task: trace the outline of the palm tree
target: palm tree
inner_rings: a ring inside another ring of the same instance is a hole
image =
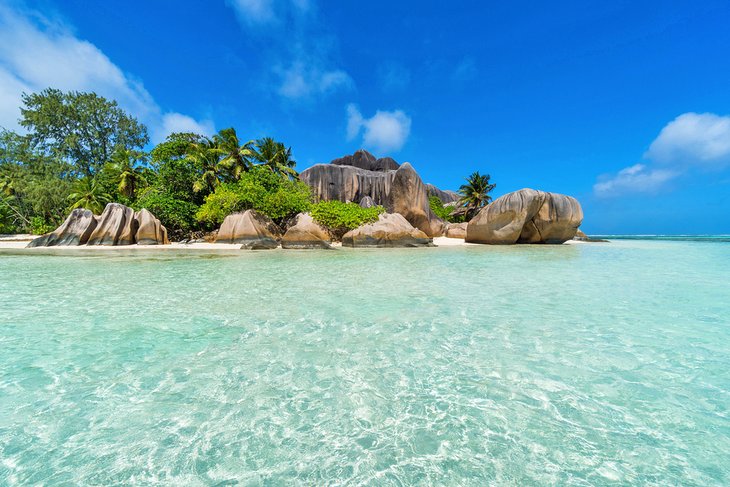
[[[197,168],[200,173],[199,178],[193,183],[193,191],[197,193],[204,190],[212,193],[220,183],[223,177],[223,166],[221,165],[222,151],[215,141],[206,138],[200,142],[192,144],[186,159]]]
[[[489,194],[496,186],[496,184],[490,184],[490,174],[482,175],[477,171],[466,178],[466,183],[460,187],[458,193],[462,196],[459,200],[458,205],[465,209],[466,216],[467,220],[471,219],[478,210],[490,202],[492,198]]]
[[[119,148],[112,156],[112,162],[113,168],[119,173],[116,177],[118,184],[117,188],[120,194],[129,198],[133,198],[138,187],[145,180],[140,162],[144,163],[144,156],[141,152],[123,148]]]
[[[265,166],[273,172],[287,177],[294,178],[299,174],[295,171],[296,162],[292,157],[291,147],[287,148],[283,143],[276,141],[269,137],[256,140],[253,144],[253,157],[261,166]]]
[[[245,144],[241,144],[234,128],[228,128],[220,131],[213,139],[219,150],[222,158],[219,163],[221,167],[229,171],[234,180],[239,180],[241,173],[248,171],[252,165],[250,158],[255,154],[251,147],[254,141],[250,141]]]
[[[112,198],[109,194],[103,192],[103,189],[94,178],[84,177],[76,182],[73,191],[68,198],[72,202],[71,209],[82,208],[90,210],[95,214],[99,214],[103,211],[104,207]]]

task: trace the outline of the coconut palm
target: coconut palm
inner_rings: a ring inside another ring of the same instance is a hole
[[[291,147],[287,148],[283,143],[276,141],[269,137],[256,140],[253,144],[253,159],[260,165],[268,168],[273,172],[284,176],[294,178],[299,174],[295,171],[296,162],[292,157]]]
[[[213,192],[220,183],[223,178],[224,168],[221,164],[222,156],[222,151],[214,141],[207,138],[199,142],[192,144],[186,158],[200,173],[199,178],[193,183],[193,191],[197,193],[203,191]]]
[[[74,186],[73,191],[67,198],[72,202],[71,209],[82,208],[90,210],[95,214],[99,214],[103,211],[104,207],[112,198],[109,194],[105,193],[102,186],[94,178],[84,177],[76,182]]]
[[[120,194],[129,198],[133,198],[137,189],[144,180],[142,164],[144,164],[144,154],[138,151],[128,149],[120,148],[112,155],[112,167],[118,173],[115,178],[117,183],[117,188]]]
[[[234,180],[238,180],[241,174],[249,170],[252,167],[251,158],[254,154],[252,148],[253,140],[242,145],[239,139],[234,128],[228,128],[222,130],[212,138],[219,150],[221,157],[219,164],[230,173]]]
[[[478,210],[490,202],[492,198],[489,194],[496,186],[496,184],[490,184],[490,174],[482,175],[477,171],[466,178],[466,183],[460,187],[458,192],[461,196],[458,203],[465,211],[467,220],[472,218]]]

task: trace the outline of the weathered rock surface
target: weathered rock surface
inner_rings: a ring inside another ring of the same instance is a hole
[[[370,208],[376,206],[376,204],[370,196],[365,196],[360,200],[359,205],[360,207],[365,208]]]
[[[522,189],[502,196],[485,207],[470,221],[467,227],[466,242],[493,244],[538,243],[559,244],[573,238],[583,218],[581,206],[576,199],[569,196],[528,189]]]
[[[165,245],[170,243],[167,234],[167,230],[153,214],[146,209],[143,209],[133,215],[137,223],[138,228],[135,238],[137,244],[142,245]]]
[[[373,223],[364,225],[344,234],[342,241],[343,246],[356,247],[424,247],[432,245],[432,240],[422,231],[414,227],[400,214],[393,214],[385,213],[380,215],[378,221]]]
[[[282,238],[281,243],[283,249],[332,249],[330,244],[331,238],[327,230],[314,221],[313,217],[308,213],[299,213],[296,218],[295,224],[288,229]]]
[[[134,217],[134,211],[130,208],[118,203],[109,203],[98,218],[97,226],[89,238],[87,245],[98,245],[111,246],[132,245],[136,243],[135,238],[137,231],[138,224]]]
[[[242,249],[256,250],[263,249],[273,249],[278,246],[278,242],[281,237],[281,231],[271,219],[253,210],[248,210],[242,213],[235,213],[227,216],[224,221],[219,230],[216,237],[216,242],[221,243],[238,243],[242,244]]]
[[[30,243],[28,247],[98,245],[110,246],[140,244],[145,245],[160,245],[169,244],[166,229],[154,215],[144,208],[136,213],[130,208],[118,203],[109,203],[100,216],[95,216],[91,211],[84,209],[75,209],[61,226],[53,232],[37,238]]]
[[[462,223],[449,223],[446,228],[445,235],[446,237],[451,238],[466,239],[467,224],[468,225],[467,221]]]
[[[371,171],[383,172],[398,169],[399,165],[394,159],[388,157],[377,159],[371,154],[364,150],[358,150],[353,155],[349,155],[333,160],[330,164],[344,166],[350,166]]]
[[[61,226],[52,232],[36,238],[29,243],[27,247],[73,246],[85,245],[97,225],[97,219],[90,210],[79,208],[73,210]]]
[[[448,190],[442,190],[431,184],[426,184],[427,191],[429,196],[436,196],[441,200],[443,204],[453,203],[459,200],[461,196],[456,192]]]
[[[430,208],[427,189],[413,167],[408,163],[403,163],[395,173],[392,183],[387,206],[388,212],[401,214],[415,227],[421,230],[430,237],[443,235],[445,222],[434,215]]]
[[[338,200],[345,202],[362,202],[364,198],[369,197],[375,205],[382,205],[393,213],[397,212],[403,214],[407,220],[430,236],[440,236],[443,232],[444,223],[431,212],[428,200],[429,190],[410,164],[406,163],[400,166],[390,158],[377,159],[365,151],[359,151],[352,155],[338,159],[329,164],[317,164],[300,173],[300,179],[310,186],[316,201]],[[448,192],[443,192],[434,187],[431,191],[446,199],[454,198]]]
[[[574,240],[593,243],[597,243],[604,242],[602,243],[609,242],[609,241],[604,239],[594,238],[587,235],[582,231],[581,230],[577,230],[575,237],[572,239]]]

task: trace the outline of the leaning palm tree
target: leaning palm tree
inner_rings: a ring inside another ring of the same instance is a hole
[[[220,183],[223,178],[224,169],[221,164],[222,152],[215,141],[206,138],[200,142],[192,144],[186,158],[199,172],[199,177],[193,184],[193,191],[197,193],[203,191],[213,192]]]
[[[116,177],[117,183],[117,188],[120,194],[129,198],[133,198],[138,187],[144,180],[141,163],[144,163],[144,154],[138,151],[128,149],[120,148],[112,155],[112,166],[119,173]]]
[[[267,168],[273,172],[283,176],[294,178],[299,174],[295,171],[296,162],[292,157],[291,147],[287,148],[283,143],[276,141],[269,137],[260,139],[256,140],[253,144],[253,157],[259,165]]]
[[[220,166],[229,172],[234,180],[238,180],[241,174],[249,170],[252,166],[251,157],[255,154],[252,148],[253,140],[242,145],[239,139],[234,128],[227,128],[214,135],[213,140],[219,149],[221,157]]]
[[[73,191],[67,198],[72,202],[71,209],[82,208],[90,210],[95,214],[99,214],[103,211],[104,207],[112,198],[109,194],[105,193],[102,187],[95,179],[88,177],[84,177],[76,182],[74,186]]]
[[[471,219],[478,210],[490,202],[492,198],[489,194],[496,186],[496,184],[490,184],[490,175],[482,175],[477,171],[466,178],[466,183],[460,187],[458,192],[461,196],[457,204],[464,209],[467,220]]]

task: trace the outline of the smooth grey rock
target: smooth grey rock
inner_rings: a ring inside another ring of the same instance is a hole
[[[467,221],[462,223],[448,223],[446,227],[445,236],[451,238],[466,239],[467,224],[468,225]]]
[[[309,213],[299,213],[296,218],[295,224],[288,229],[282,238],[281,243],[283,249],[332,249],[330,243],[331,239],[327,230],[315,222]]]
[[[400,166],[396,161],[389,157],[377,159],[371,154],[364,150],[358,150],[353,155],[349,155],[333,160],[330,164],[344,166],[350,166],[371,171],[383,172],[396,169]]]
[[[538,243],[559,244],[573,238],[583,218],[582,210],[577,200],[569,196],[530,189],[522,189],[502,196],[483,208],[468,224],[466,242],[493,244]]]
[[[360,207],[365,208],[370,208],[378,205],[376,205],[376,204],[370,196],[365,196],[360,200],[359,205]]]
[[[277,247],[281,234],[280,230],[270,218],[253,210],[248,210],[242,213],[235,213],[227,216],[224,221],[219,230],[216,237],[216,242],[221,243],[242,243],[242,249],[258,250],[259,249],[272,249]]]
[[[142,209],[134,215],[138,227],[135,238],[137,244],[142,245],[165,245],[170,243],[167,234],[167,230],[153,214],[146,209]]]
[[[403,163],[395,173],[389,195],[388,212],[393,213],[398,213],[402,215],[415,227],[421,230],[430,237],[441,236],[444,231],[444,221],[434,215],[430,208],[427,189],[413,167],[408,163]]]
[[[118,203],[109,203],[98,218],[96,227],[88,240],[87,245],[119,246],[126,245],[132,245],[136,243],[135,237],[137,232],[138,223],[134,217],[136,213],[130,208]]]
[[[97,225],[97,217],[89,210],[79,208],[73,210],[61,226],[52,232],[36,238],[27,245],[28,248],[37,247],[64,246],[77,246],[86,244]]]
[[[461,197],[459,193],[449,190],[442,190],[435,186],[431,184],[426,184],[427,191],[429,196],[436,196],[441,200],[444,205],[458,201]]]
[[[364,225],[344,234],[342,241],[343,246],[354,247],[423,247],[432,246],[432,240],[422,231],[414,227],[400,214],[393,214],[386,213],[379,215],[378,221],[373,223]]]

